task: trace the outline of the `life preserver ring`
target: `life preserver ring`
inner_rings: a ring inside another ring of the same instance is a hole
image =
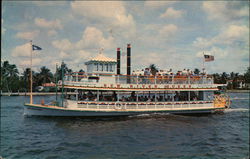
[[[115,105],[115,109],[122,109],[123,107],[122,103],[118,102],[116,102]]]

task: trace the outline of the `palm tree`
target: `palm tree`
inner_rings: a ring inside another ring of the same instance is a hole
[[[245,72],[244,77],[245,83],[250,83],[250,67],[248,67],[246,73]]]
[[[29,88],[29,84],[30,74],[30,68],[26,68],[25,71],[24,69],[21,77],[20,80],[20,85],[22,89],[26,92]],[[34,75],[34,72],[33,73]]]
[[[17,91],[18,89],[19,84],[18,81],[19,83],[19,78],[18,74],[19,74],[18,70],[15,64],[9,64],[9,62],[8,61],[4,61],[2,66],[1,67],[2,73],[1,71],[2,75],[1,74],[2,81],[1,86],[2,90],[10,92],[11,91]]]
[[[67,63],[62,62],[60,67],[58,67],[56,71],[55,76],[57,76],[57,80],[62,80],[62,69],[63,67],[63,71],[64,75],[68,73],[74,72],[71,70],[73,69],[69,69],[66,64]]]
[[[226,83],[228,79],[228,74],[225,72],[223,72],[221,76],[221,82],[222,84],[226,84]]]
[[[42,85],[43,83],[47,83],[52,81],[53,79],[53,75],[50,71],[50,69],[49,69],[44,66],[40,68],[40,72],[37,74],[38,80],[38,85]]]
[[[235,77],[235,74],[236,73],[232,72],[230,74],[230,78],[232,81]]]
[[[215,73],[214,75],[213,73],[214,83],[219,84],[221,79],[219,74],[217,73]]]

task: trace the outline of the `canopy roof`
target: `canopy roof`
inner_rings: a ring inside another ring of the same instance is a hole
[[[116,63],[116,60],[112,58],[106,57],[101,51],[97,56],[91,59],[84,64],[95,63],[104,63],[102,62],[107,63]]]

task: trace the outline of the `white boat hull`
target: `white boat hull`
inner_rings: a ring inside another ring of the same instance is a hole
[[[224,109],[215,108],[187,109],[170,110],[166,109],[152,110],[75,110],[64,108],[57,108],[41,106],[26,104],[24,107],[24,115],[31,116],[58,116],[79,117],[108,117],[117,116],[126,116],[144,114],[161,113],[182,114],[195,114],[212,113],[218,110],[222,110]]]

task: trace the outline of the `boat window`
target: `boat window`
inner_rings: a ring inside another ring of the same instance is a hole
[[[99,64],[101,65],[101,70],[99,71],[103,71],[104,69],[103,68],[103,64]]]
[[[106,71],[108,71],[108,64],[106,64]]]
[[[95,66],[95,70],[98,71],[98,64],[94,64]]]
[[[113,72],[112,64],[110,64],[110,72]]]
[[[90,79],[94,79],[99,80],[99,77],[94,76],[90,76],[90,77],[87,78]]]

